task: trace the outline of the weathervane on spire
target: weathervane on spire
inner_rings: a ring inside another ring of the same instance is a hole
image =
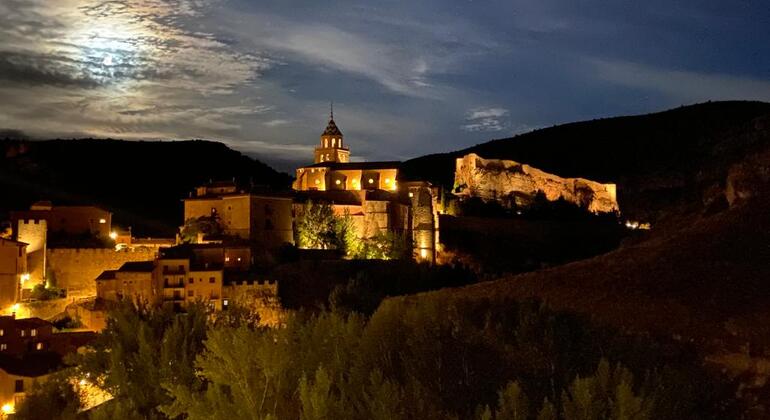
[[[333,99],[330,103],[330,119],[333,120]]]

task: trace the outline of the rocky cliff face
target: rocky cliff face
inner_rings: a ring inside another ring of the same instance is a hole
[[[563,178],[524,164],[509,160],[484,159],[472,152],[456,160],[454,191],[456,195],[463,197],[478,197],[485,200],[524,199],[533,197],[539,192],[543,192],[548,200],[554,201],[562,198],[594,213],[603,213],[619,211],[616,195],[616,184],[604,184],[581,178]]]

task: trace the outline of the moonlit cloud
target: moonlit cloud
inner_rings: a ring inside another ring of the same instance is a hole
[[[497,132],[505,130],[508,126],[509,110],[502,108],[478,108],[468,112],[466,119],[466,124],[462,125],[461,128],[466,131],[473,132],[483,131],[490,132]]]
[[[418,2],[275,0],[0,0],[0,133],[41,137],[107,137],[131,139],[173,139],[204,138],[220,141],[286,169],[309,160],[328,117],[328,102],[335,101],[335,115],[355,160],[390,160],[459,149],[479,142],[553,124],[614,115],[651,112],[687,103],[723,99],[770,99],[770,44],[765,42],[770,13],[765,1],[746,0],[738,7],[716,0],[672,4],[663,0],[606,2],[561,0],[486,2],[459,0],[422,0]]]

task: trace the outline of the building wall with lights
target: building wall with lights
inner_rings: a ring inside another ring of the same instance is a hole
[[[413,182],[398,184],[400,162],[349,162],[349,149],[344,147],[342,133],[331,118],[314,154],[314,164],[297,168],[293,189],[298,192],[295,206],[303,206],[307,200],[330,203],[337,216],[347,215],[353,220],[359,238],[366,239],[387,231],[410,232],[416,259],[435,262],[438,225],[437,205],[434,191],[427,182]],[[344,158],[339,158],[333,151],[345,150]]]
[[[11,212],[11,219],[14,226],[18,226],[18,220],[46,220],[48,233],[59,232],[74,235],[79,235],[87,233],[97,237],[108,238],[112,230],[111,218],[113,214],[103,209],[92,206],[54,206],[49,202],[39,202],[32,205],[29,210]]]
[[[6,308],[16,303],[20,296],[20,292],[22,283],[26,282],[28,277],[27,258],[26,250],[27,244],[3,238],[0,238],[0,308]]]
[[[47,250],[48,271],[55,280],[57,287],[67,290],[68,297],[81,297],[94,296],[96,292],[94,280],[103,272],[109,270],[117,270],[126,262],[151,261],[157,257],[157,250],[144,248],[118,251],[110,248],[56,248]]]
[[[292,201],[290,197],[254,194],[242,191],[227,191],[217,192],[199,186],[196,196],[184,199],[184,220],[196,219],[202,217],[217,216],[225,234],[235,236],[266,248],[276,248],[286,243],[293,243],[292,222]]]

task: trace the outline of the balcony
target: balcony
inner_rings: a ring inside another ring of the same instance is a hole
[[[163,284],[164,288],[177,289],[183,289],[184,287],[184,281],[182,280],[165,280]]]

